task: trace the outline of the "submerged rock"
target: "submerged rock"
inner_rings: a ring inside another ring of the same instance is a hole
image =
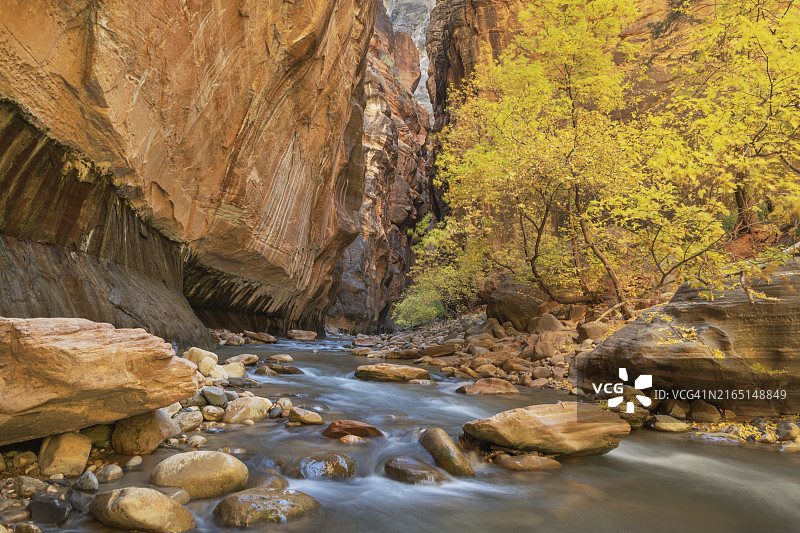
[[[384,468],[387,476],[391,479],[405,483],[416,484],[437,484],[447,479],[447,477],[435,468],[411,458],[402,456],[393,458],[387,461]]]
[[[502,412],[488,418],[471,421],[463,426],[465,433],[479,441],[523,451],[532,451],[549,455],[592,455],[606,453],[618,446],[621,438],[631,431],[630,425],[615,414],[593,405],[574,402],[560,402],[556,404],[534,405]]]
[[[289,489],[255,488],[229,495],[214,508],[214,513],[219,517],[223,524],[229,527],[244,527],[263,522],[270,522],[283,523],[317,511],[320,507],[319,502],[312,497],[300,491]]]
[[[561,468],[562,464],[551,458],[529,454],[512,456],[507,454],[500,454],[494,458],[495,464],[509,470],[518,471],[537,471]]]
[[[153,485],[180,487],[184,489],[194,498],[209,498],[216,497],[244,488],[248,478],[248,469],[242,462],[228,454],[212,451],[193,451],[172,456],[160,462],[150,475],[150,481]]]
[[[292,472],[292,477],[300,477],[308,479],[327,478],[352,478],[355,474],[356,463],[350,458],[342,454],[329,453],[327,454],[317,455],[304,458]]]
[[[197,526],[193,514],[179,503],[168,496],[154,489],[134,487],[128,487],[98,494],[89,508],[89,512],[95,519],[108,526],[122,529],[160,533],[177,533],[189,530]]]
[[[474,471],[469,460],[461,449],[443,429],[437,428],[429,428],[424,431],[420,439],[420,442],[424,448],[430,452],[437,464],[439,466],[451,474],[458,476],[474,476]]]

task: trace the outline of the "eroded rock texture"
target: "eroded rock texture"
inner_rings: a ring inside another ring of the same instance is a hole
[[[364,59],[373,24],[374,0],[313,0],[302,3],[251,0],[125,1],[110,3],[82,0],[67,3],[42,0],[9,0],[0,5],[0,95],[19,104],[39,132],[36,140],[4,127],[1,179],[18,184],[0,188],[0,205],[6,220],[24,195],[25,213],[13,213],[2,232],[18,238],[60,247],[58,254],[84,253],[113,262],[108,281],[118,293],[131,292],[137,275],[149,278],[135,290],[157,298],[146,285],[163,281],[171,289],[181,285],[185,296],[208,326],[234,326],[250,323],[253,329],[300,327],[318,330],[330,301],[332,274],[342,251],[359,231],[358,211],[362,202],[364,159],[361,147]],[[70,194],[83,174],[68,179],[43,149],[55,140],[86,157],[89,166],[108,177],[121,214],[106,209],[115,200],[102,192],[76,197]],[[10,240],[3,246],[33,269],[46,270],[51,267]],[[98,301],[114,298],[103,284],[81,278],[76,285],[95,287]],[[165,272],[155,277],[138,263],[169,263]],[[95,212],[91,227],[70,223],[86,210]],[[148,245],[130,245],[138,230],[132,226],[144,226]],[[77,313],[97,319],[91,302]],[[25,188],[30,178],[45,183],[40,189]],[[40,232],[47,215],[60,219]],[[42,300],[25,305],[50,307],[56,302]],[[97,253],[101,238],[107,252]]]
[[[631,380],[642,374],[652,374],[654,387],[668,391],[700,391],[716,393],[716,397],[698,397],[718,407],[734,411],[738,415],[771,415],[797,413],[800,408],[800,259],[795,258],[769,281],[756,281],[753,290],[762,295],[751,300],[739,286],[720,293],[711,301],[699,295],[697,289],[682,287],[668,304],[648,312],[607,339],[594,351],[579,355],[570,367],[570,380],[591,391],[592,383],[617,380],[618,368],[626,368]]]
[[[84,428],[92,425],[111,422],[163,407],[195,394],[201,378],[195,365],[174,355],[173,347],[141,329],[116,329],[110,325],[72,318],[7,319],[0,316],[0,445]]]
[[[355,242],[346,250],[340,263],[341,277],[337,299],[326,320],[329,325],[349,332],[374,332],[384,323],[392,301],[398,298],[407,285],[406,276],[413,262],[412,242],[413,229],[429,210],[427,198],[429,183],[426,168],[429,122],[429,115],[413,98],[412,91],[419,79],[419,66],[416,48],[407,34],[393,31],[383,6],[379,5],[376,14],[375,29],[367,59],[368,65],[364,88],[366,98],[363,142],[367,168],[364,195],[359,214],[361,231]]]

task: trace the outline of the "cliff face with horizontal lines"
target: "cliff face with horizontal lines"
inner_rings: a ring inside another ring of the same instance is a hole
[[[325,310],[331,304],[333,272],[341,254],[361,229],[358,213],[363,201],[365,159],[362,150],[365,59],[374,20],[375,0],[311,0],[300,4],[257,0],[125,1],[110,3],[87,0],[66,3],[41,0],[10,0],[0,4],[0,176],[0,316],[78,316],[125,325],[141,325],[171,340],[204,344],[210,341],[196,316],[207,326],[283,330],[289,327],[321,329]]]

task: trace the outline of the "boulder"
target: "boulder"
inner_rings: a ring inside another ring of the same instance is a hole
[[[699,399],[692,402],[688,413],[687,418],[692,421],[706,423],[713,423],[717,422],[722,418],[721,414],[717,408]]]
[[[198,428],[204,420],[203,414],[199,411],[182,411],[172,418],[172,419],[178,426],[181,433],[186,433]]]
[[[79,433],[66,433],[45,438],[41,446],[38,458],[41,475],[50,476],[56,474],[62,474],[66,477],[73,477],[80,476],[86,465],[91,449],[92,443],[90,438]]]
[[[276,338],[268,333],[262,332],[256,332],[245,330],[243,332],[246,336],[255,341],[262,343],[274,343],[278,342]]]
[[[382,437],[383,435],[378,429],[373,426],[362,422],[351,420],[339,420],[331,423],[322,433],[325,437],[336,438],[340,438],[346,435],[354,435],[360,437]]]
[[[208,404],[209,405],[224,408],[227,404],[227,397],[224,390],[220,387],[212,386],[206,386],[201,389],[202,394]]]
[[[173,346],[141,329],[116,329],[110,325],[74,318],[12,319],[0,318],[0,381],[3,385],[0,397],[0,445],[76,430],[97,424],[106,423],[162,407],[191,396],[196,392],[200,379],[193,364],[174,356]]]
[[[232,346],[241,346],[245,344],[246,342],[244,338],[238,335],[232,335],[225,341],[225,345]]]
[[[608,329],[608,325],[602,322],[598,322],[589,322],[582,324],[577,327],[578,341],[580,343],[588,339],[594,340],[599,339],[603,336]]]
[[[289,365],[272,363],[267,365],[269,368],[277,374],[286,375],[290,375],[303,374],[302,370],[301,370],[294,366]]]
[[[607,453],[618,446],[621,438],[630,432],[630,425],[615,414],[602,409],[594,405],[574,402],[560,402],[556,404],[534,405],[502,412],[489,418],[476,420],[466,423],[463,427],[465,433],[478,441],[524,451],[533,451],[547,455],[572,456],[591,455]]]
[[[56,494],[47,493],[34,495],[26,509],[30,516],[35,522],[43,524],[54,524],[61,525],[66,521],[73,507],[69,501],[66,494]]]
[[[74,488],[82,492],[86,492],[93,493],[99,491],[99,481],[94,473],[90,471],[87,471],[82,474],[74,484]]]
[[[128,455],[148,454],[153,452],[163,441],[180,433],[180,428],[166,413],[160,410],[156,410],[122,420],[117,423],[113,433],[111,441],[114,449],[117,453]]]
[[[290,411],[288,417],[289,421],[309,425],[319,425],[323,424],[322,417],[316,412],[296,407],[293,407]]]
[[[246,527],[254,524],[266,522],[284,523],[317,511],[321,505],[314,498],[300,491],[289,489],[254,488],[226,496],[216,507],[214,512],[226,527]]]
[[[475,382],[458,388],[455,392],[460,393],[476,395],[518,394],[519,390],[514,385],[507,381],[497,378],[485,378],[480,379]]]
[[[430,375],[428,371],[419,368],[403,365],[398,365],[386,363],[379,363],[374,365],[365,365],[357,367],[355,373],[355,377],[364,380],[373,381],[406,382],[412,379],[422,379],[426,380],[430,379]]]
[[[309,479],[328,478],[352,478],[355,474],[356,463],[350,458],[342,454],[328,453],[327,454],[317,455],[304,458],[300,462],[292,471],[291,476],[296,477]]]
[[[448,343],[440,345],[428,346],[423,348],[423,355],[430,357],[440,357],[454,354],[459,349],[459,345],[454,343]]]
[[[437,484],[447,479],[445,475],[435,468],[414,459],[407,457],[395,457],[386,462],[384,467],[386,475],[391,479],[405,483],[416,484]]]
[[[561,322],[554,316],[548,313],[543,315],[535,320],[534,327],[535,331],[540,334],[546,332],[556,332],[564,330],[565,328]]]
[[[777,423],[775,433],[778,441],[793,441],[800,437],[800,427],[796,424],[786,421],[781,421]]]
[[[423,433],[420,439],[420,443],[433,457],[437,465],[453,475],[461,477],[469,477],[474,476],[474,471],[470,462],[461,449],[443,429],[437,428],[428,428]]]
[[[180,487],[186,490],[192,498],[211,498],[221,496],[233,491],[241,490],[245,487],[248,477],[248,469],[242,462],[230,455],[221,452],[211,451],[192,451],[171,456],[157,464],[150,476],[150,483],[160,486]]]
[[[218,363],[218,355],[210,351],[195,347],[193,347],[183,353],[182,356],[184,358],[199,366],[200,361],[207,357],[212,359],[214,363]]]
[[[222,422],[229,423],[240,423],[246,420],[258,421],[263,420],[267,417],[268,412],[266,404],[260,398],[254,397],[241,397],[227,404]]]
[[[661,414],[667,415],[674,418],[682,420],[687,418],[690,407],[689,402],[683,400],[667,399],[658,404],[658,412]]]
[[[724,395],[715,399],[706,397],[705,401],[720,409],[731,410],[741,416],[773,416],[800,413],[800,358],[789,356],[800,352],[800,332],[797,317],[800,313],[800,259],[796,258],[773,272],[770,279],[752,279],[747,281],[756,295],[751,303],[749,296],[737,283],[711,298],[704,298],[700,289],[682,286],[667,304],[646,311],[633,322],[613,334],[592,352],[579,354],[570,366],[570,381],[589,391],[593,384],[617,381],[619,368],[625,368],[632,377],[647,374],[652,375],[653,387],[661,390],[732,391],[746,390],[787,391],[787,395]]]
[[[257,364],[259,360],[258,356],[254,354],[238,354],[240,355],[233,356],[225,360],[224,364],[240,363],[245,366],[248,366]]]
[[[120,529],[161,533],[177,533],[196,528],[196,523],[192,513],[179,503],[168,496],[154,489],[134,487],[128,487],[98,494],[89,508],[89,513],[98,521],[108,526]]]
[[[246,376],[246,372],[245,365],[240,362],[231,362],[227,361],[220,367],[224,369],[226,375],[227,375],[225,379],[232,378],[243,378]]]
[[[97,480],[101,483],[106,483],[118,480],[123,476],[123,468],[115,464],[109,464],[102,467],[97,473]]]
[[[517,283],[510,279],[506,279],[500,283],[496,289],[491,293],[486,309],[487,317],[497,319],[496,326],[509,320],[517,331],[529,331],[527,327],[530,320],[539,315],[539,310],[542,300],[536,297],[532,286]]]
[[[312,331],[292,329],[287,332],[287,336],[289,339],[300,340],[308,341],[316,339],[317,333]]]
[[[517,455],[512,456],[504,453],[494,457],[494,463],[506,469],[516,471],[537,471],[561,468],[562,464],[551,458],[531,454]]]
[[[294,359],[291,355],[287,354],[275,354],[268,357],[269,360],[280,363],[289,363],[294,361]]]
[[[649,418],[645,423],[646,427],[657,431],[668,432],[688,432],[691,428],[687,423],[667,415],[656,415]]]

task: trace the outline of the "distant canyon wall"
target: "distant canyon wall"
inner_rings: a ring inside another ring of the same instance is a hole
[[[334,296],[334,270],[343,251],[362,230],[362,209],[366,161],[363,150],[366,56],[374,20],[375,0],[311,0],[300,4],[260,0],[118,1],[10,0],[0,3],[0,137],[0,274],[0,316],[78,316],[125,325],[139,324],[172,341],[206,344],[210,341],[196,317],[209,326],[280,330],[295,326],[319,330]]]
[[[430,211],[429,192],[430,182],[426,167],[428,152],[430,119],[426,110],[414,97],[413,93],[420,80],[419,50],[408,34],[394,30],[383,5],[379,5],[376,12],[375,29],[369,48],[365,86],[364,151],[366,162],[366,184],[359,214],[360,232],[354,243],[345,251],[339,266],[340,279],[336,300],[327,317],[327,325],[348,332],[374,332],[385,325],[392,303],[398,299],[407,286],[407,275],[413,263],[414,227]]]

